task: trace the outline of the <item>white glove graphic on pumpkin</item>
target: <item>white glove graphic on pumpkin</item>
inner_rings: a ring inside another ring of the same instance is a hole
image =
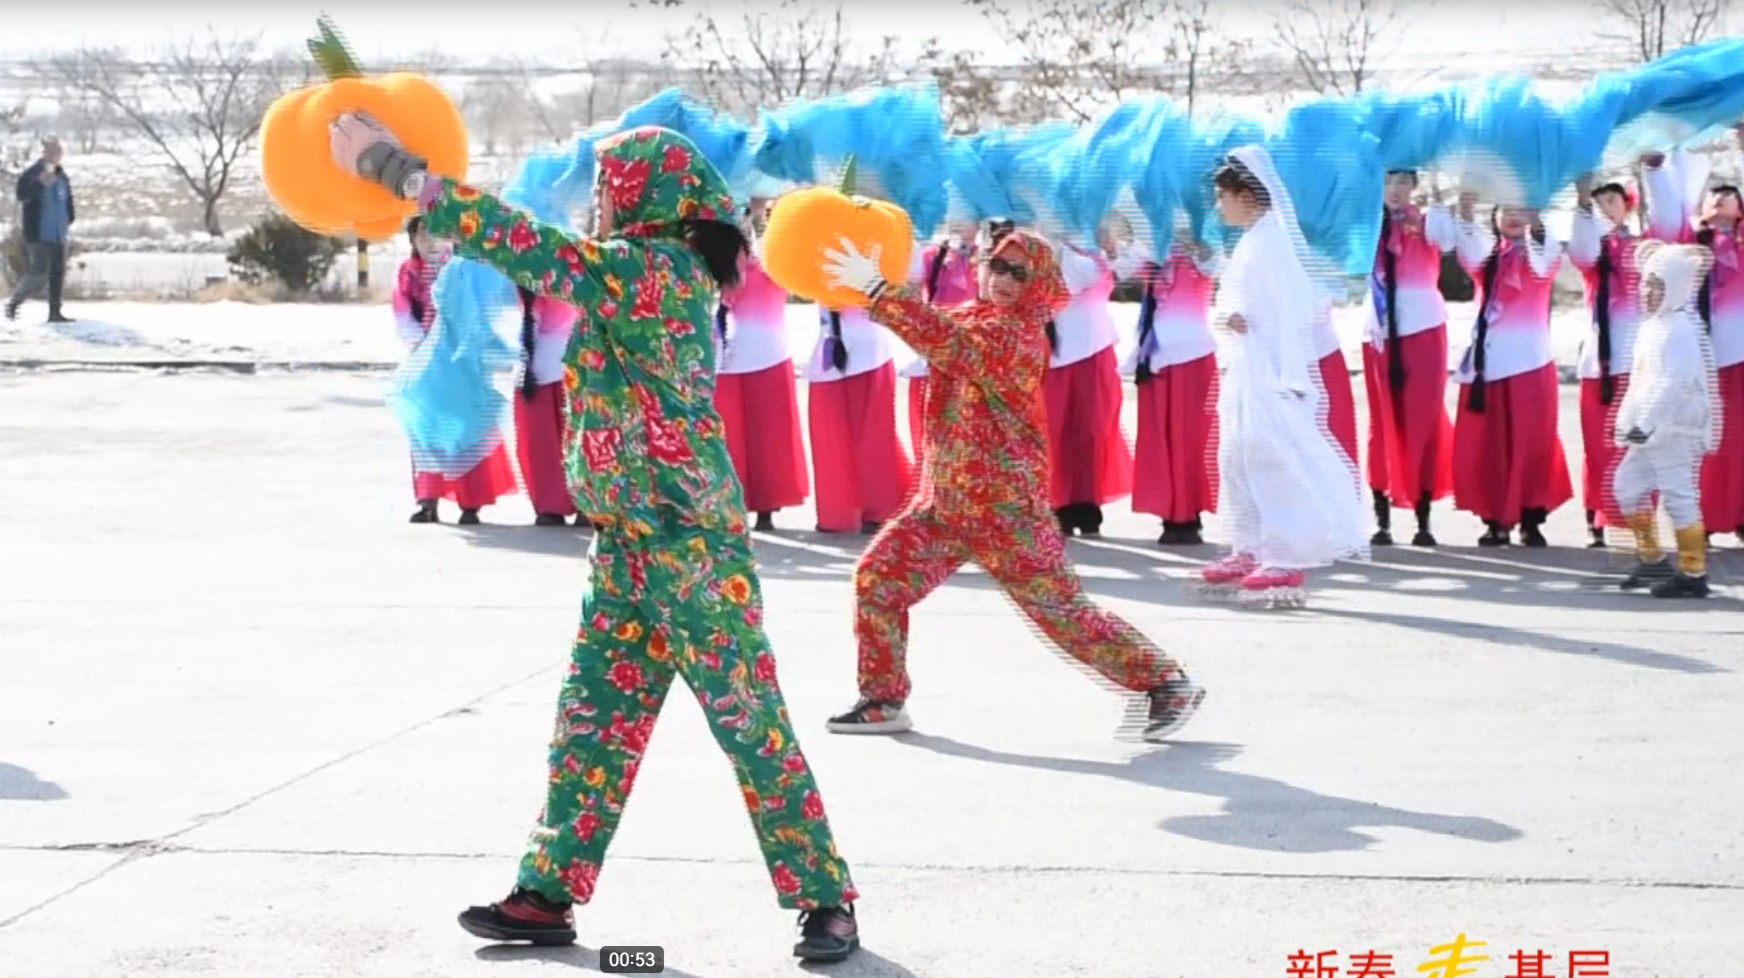
[[[870,299],[875,299],[889,286],[880,271],[881,244],[873,245],[870,255],[862,254],[854,242],[845,236],[840,239],[843,251],[826,248],[824,270],[831,278],[833,285],[862,293]]]

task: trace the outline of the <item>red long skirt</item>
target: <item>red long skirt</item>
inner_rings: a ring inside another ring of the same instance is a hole
[[[1354,395],[1347,363],[1341,350],[1336,350],[1321,359],[1318,365],[1327,397],[1327,423],[1333,436],[1353,466],[1358,464],[1358,442]]]
[[[1486,384],[1486,411],[1475,414],[1469,407],[1470,385],[1461,385],[1454,443],[1454,495],[1456,507],[1509,529],[1521,523],[1524,510],[1537,508],[1551,512],[1573,498],[1573,489],[1558,429],[1558,372],[1553,363],[1536,370]]]
[[[1448,377],[1448,339],[1445,325],[1400,338],[1397,346],[1406,371],[1402,390],[1393,393],[1389,379],[1391,349],[1377,353],[1371,344],[1363,344],[1365,384],[1370,409],[1367,469],[1369,488],[1385,493],[1395,507],[1412,509],[1426,493],[1433,499],[1442,499],[1453,493],[1452,463],[1454,435],[1445,400]]]
[[[573,498],[569,491],[564,470],[565,392],[561,381],[537,386],[530,401],[517,392],[514,396],[519,461],[523,481],[536,514],[569,517],[577,513]]]
[[[451,499],[463,509],[479,509],[517,492],[515,473],[505,445],[500,443],[472,470],[459,479],[448,479],[436,472],[418,471],[414,460],[414,499],[421,500]]]
[[[1190,523],[1209,511],[1215,513],[1218,493],[1218,370],[1215,354],[1166,367],[1137,387],[1138,417],[1132,496],[1133,512],[1154,515],[1169,523]]]
[[[1048,371],[1044,380],[1044,396],[1048,415],[1052,505],[1055,509],[1071,504],[1103,505],[1128,496],[1132,492],[1133,458],[1131,445],[1121,425],[1123,390],[1117,354],[1112,346],[1089,358]]]
[[[801,428],[793,363],[790,359],[753,373],[717,375],[714,404],[723,421],[726,440],[736,473],[743,488],[745,509],[755,514],[801,505],[810,493],[804,438]]]
[[[1582,482],[1582,497],[1584,508],[1595,512],[1595,525],[1600,526],[1628,526],[1628,520],[1614,497],[1611,480],[1624,452],[1611,435],[1615,419],[1628,387],[1628,374],[1613,375],[1614,394],[1611,404],[1605,406],[1600,399],[1600,379],[1586,378],[1581,381],[1580,400],[1580,419],[1583,449]]]
[[[907,412],[911,447],[915,466],[918,470],[924,462],[925,452],[924,422],[925,416],[925,400],[928,387],[928,377],[911,377],[908,382]]]
[[[843,379],[808,385],[808,416],[815,477],[818,528],[825,532],[857,532],[865,522],[881,522],[896,514],[914,488],[914,470],[896,428],[896,368],[891,362],[879,368]]]
[[[1701,508],[1705,527],[1716,533],[1737,532],[1744,528],[1744,362],[1718,370],[1718,383],[1722,422],[1721,440],[1717,450],[1704,459],[1700,480]]]

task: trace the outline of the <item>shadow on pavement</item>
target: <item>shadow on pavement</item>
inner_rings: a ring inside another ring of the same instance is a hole
[[[58,784],[38,778],[31,770],[0,761],[0,801],[55,801],[67,799],[68,795]]]
[[[1416,812],[1352,799],[1324,795],[1271,778],[1226,770],[1221,767],[1239,756],[1240,746],[1216,743],[1183,743],[1142,753],[1122,763],[1083,760],[1011,753],[926,734],[907,733],[894,736],[897,742],[964,759],[1057,772],[1105,776],[1173,791],[1225,799],[1221,814],[1167,818],[1158,826],[1169,833],[1209,843],[1274,853],[1313,854],[1364,849],[1377,841],[1359,828],[1404,828],[1476,842],[1503,843],[1523,837],[1519,830],[1487,818]]]
[[[564,965],[599,974],[599,949],[579,945],[560,947],[534,947],[522,945],[493,945],[480,948],[474,954],[479,960],[490,962],[504,962],[534,960]],[[799,970],[831,978],[919,978],[913,972],[867,948],[863,947],[846,961],[831,964],[799,963]],[[694,973],[676,969],[668,965],[660,974],[674,978],[704,978]]]

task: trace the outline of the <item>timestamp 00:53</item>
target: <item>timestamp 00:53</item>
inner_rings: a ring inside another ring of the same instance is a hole
[[[598,970],[604,974],[660,974],[664,972],[664,949],[659,946],[610,946],[600,948]]]

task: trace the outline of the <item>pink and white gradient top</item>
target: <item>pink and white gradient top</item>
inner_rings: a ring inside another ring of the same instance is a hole
[[[540,296],[535,299],[533,309],[536,323],[533,351],[530,366],[534,381],[540,386],[564,380],[566,354],[574,331],[582,314],[581,310],[562,301],[548,296]]]
[[[717,373],[722,374],[746,374],[768,369],[791,359],[787,334],[786,309],[788,294],[770,278],[756,259],[748,255],[740,261],[741,284],[723,292],[722,300],[728,308],[726,349],[719,355]]]
[[[1552,362],[1550,317],[1553,282],[1564,255],[1564,244],[1549,235],[1541,246],[1529,236],[1502,242],[1492,295],[1485,295],[1482,288],[1483,266],[1494,248],[1494,239],[1487,228],[1474,223],[1459,222],[1458,255],[1462,265],[1474,279],[1477,303],[1487,303],[1489,312],[1484,375],[1490,382],[1534,371]],[[1474,378],[1476,326],[1474,318],[1470,340],[1457,373],[1458,383],[1468,383]]]
[[[1213,253],[1201,263],[1178,244],[1172,248],[1168,260],[1155,266],[1151,248],[1137,241],[1123,248],[1113,270],[1122,280],[1142,276],[1147,266],[1155,269],[1149,288],[1156,301],[1151,337],[1147,344],[1141,336],[1121,368],[1123,373],[1131,374],[1138,364],[1142,345],[1148,349],[1148,363],[1153,372],[1175,365],[1193,361],[1216,352],[1216,340],[1210,326],[1210,311],[1220,259]]]
[[[1443,254],[1454,249],[1458,242],[1458,227],[1449,209],[1440,205],[1432,205],[1426,211],[1411,205],[1395,215],[1386,247],[1393,253],[1397,279],[1394,286],[1399,337],[1403,338],[1446,324],[1446,307],[1439,286]],[[1387,324],[1382,320],[1374,292],[1380,283],[1373,282],[1367,309],[1364,334],[1377,351],[1384,350],[1388,334]],[[1377,278],[1385,274],[1382,257],[1378,248],[1374,270]]]
[[[1601,254],[1608,254],[1611,265],[1608,302],[1611,343],[1610,371],[1612,375],[1628,374],[1632,362],[1636,335],[1643,318],[1639,300],[1639,275],[1636,264],[1635,249],[1642,239],[1625,227],[1619,228],[1587,211],[1576,211],[1566,252],[1570,260],[1582,273],[1589,313],[1595,309],[1599,284],[1598,260]],[[1583,342],[1578,374],[1583,378],[1602,377],[1597,321],[1590,316]]]
[[[1117,331],[1107,304],[1115,284],[1114,270],[1101,255],[1068,245],[1061,247],[1061,270],[1072,299],[1057,315],[1054,323],[1059,346],[1049,359],[1052,368],[1067,366],[1096,355],[1117,343]]]
[[[977,271],[972,261],[975,251],[973,242],[953,245],[940,270],[936,291],[931,298],[936,306],[955,306],[978,298],[979,286]],[[916,251],[910,268],[909,285],[925,294],[934,259],[942,245],[935,244]],[[900,372],[904,377],[921,378],[928,376],[928,362],[916,354]]]
[[[1693,243],[1698,239],[1700,214],[1705,204],[1706,184],[1711,165],[1706,156],[1685,151],[1671,154],[1661,166],[1645,168],[1643,179],[1654,236],[1678,243]],[[1717,369],[1744,363],[1744,242],[1744,226],[1728,230],[1715,227],[1711,247],[1714,255],[1710,295],[1711,343]]]

